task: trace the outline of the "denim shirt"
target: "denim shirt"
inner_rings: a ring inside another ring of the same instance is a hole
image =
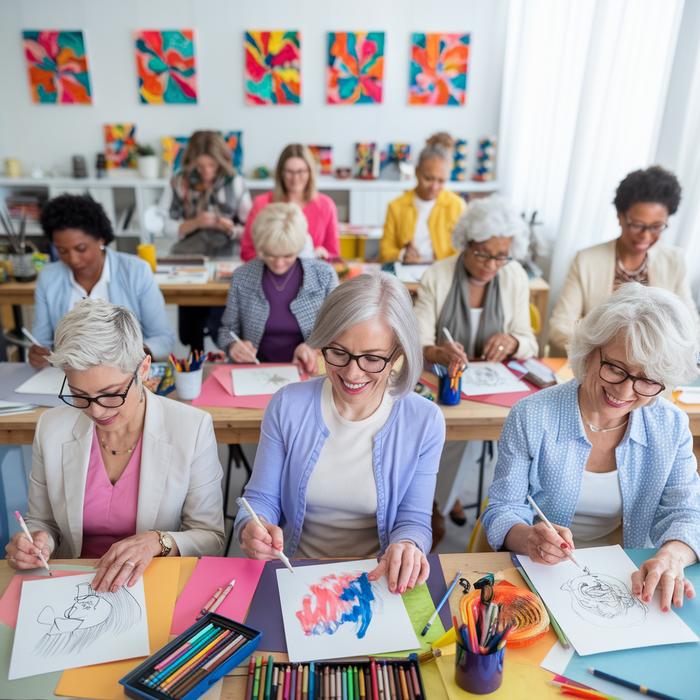
[[[529,493],[551,522],[570,527],[578,501],[584,469],[592,446],[586,436],[578,403],[578,382],[573,380],[565,384],[543,390],[518,402],[508,415],[499,443],[499,453],[493,481],[489,491],[489,503],[481,519],[491,548],[502,549],[507,532],[516,524],[532,524],[534,515],[525,498]],[[629,548],[659,547],[668,540],[681,540],[700,555],[700,485],[687,414],[666,400],[660,397],[652,403],[632,411],[626,433],[615,451],[623,508],[623,546]]]
[[[445,424],[441,411],[434,403],[412,392],[395,401],[388,419],[373,439],[373,468],[377,491],[377,525],[381,552],[391,543],[403,540],[412,540],[425,554],[430,550],[432,541],[431,518],[436,476],[445,435]],[[325,377],[285,386],[275,394],[265,413],[252,476],[245,490],[245,496],[256,513],[283,528],[285,552],[291,557],[298,548],[304,521],[307,485],[329,432],[321,414],[321,390]],[[235,523],[235,536],[240,539],[240,532],[250,517],[244,509],[239,509]]]

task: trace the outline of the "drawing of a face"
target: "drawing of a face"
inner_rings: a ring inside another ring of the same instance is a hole
[[[613,577],[602,574],[585,573],[570,580],[562,585],[561,589],[570,592],[572,608],[583,619],[598,626],[619,628],[636,626],[645,622],[647,607],[633,595],[625,583]]]

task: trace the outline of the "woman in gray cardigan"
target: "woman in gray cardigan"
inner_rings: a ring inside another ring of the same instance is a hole
[[[316,373],[318,353],[305,343],[314,326],[317,314],[325,298],[338,283],[337,275],[331,265],[319,260],[299,257],[307,242],[308,236],[306,220],[300,208],[296,204],[276,203],[268,206],[256,217],[252,232],[255,248],[260,256],[234,271],[218,339],[219,345],[235,362],[250,363],[256,359],[269,362],[295,362],[303,372]]]

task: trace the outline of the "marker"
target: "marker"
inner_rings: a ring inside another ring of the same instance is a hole
[[[235,342],[243,342],[239,336],[231,330],[229,328],[228,332]],[[261,364],[257,357],[253,351],[248,351],[253,360],[255,364],[259,365]]]
[[[425,636],[434,622],[438,615],[440,610],[444,605],[453,591],[462,575],[461,571],[458,571],[443,597],[437,605],[435,610],[429,619],[422,631],[420,636]]]
[[[228,595],[230,593],[236,582],[234,578],[218,596],[215,601],[212,605],[208,610],[208,612],[214,613],[223,602]]]
[[[22,516],[19,511],[15,511],[15,516],[19,523],[24,533],[31,543],[34,545],[34,542],[31,534]],[[48,572],[49,576],[54,576],[48,564],[40,550],[37,557],[41,562],[43,566]]]
[[[263,524],[255,512],[245,498],[246,497],[239,497],[235,500],[239,506],[245,508],[248,513],[256,524],[265,529]],[[290,572],[294,574],[294,570],[286,555],[281,551],[273,550],[275,555],[279,558]]]
[[[664,700],[678,700],[677,698],[661,692],[653,690],[647,687],[618,677],[599,670],[594,668],[588,668],[587,671],[591,674],[602,679],[610,682],[636,691],[647,696]]]
[[[527,500],[540,518],[548,527],[552,531],[559,536],[559,534],[550,521],[546,517],[532,497],[528,493]],[[577,561],[567,546],[567,548],[562,550],[565,555],[580,569],[583,570],[583,568]]]

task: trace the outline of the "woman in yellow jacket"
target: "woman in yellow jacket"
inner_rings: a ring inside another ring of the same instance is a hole
[[[394,262],[398,260],[408,263],[430,262],[448,257],[456,253],[451,244],[451,235],[455,224],[466,207],[464,200],[456,194],[444,189],[445,182],[449,179],[452,165],[454,142],[448,133],[440,132],[429,138],[419,156],[416,168],[417,186],[389,203],[380,246],[381,262]]]

